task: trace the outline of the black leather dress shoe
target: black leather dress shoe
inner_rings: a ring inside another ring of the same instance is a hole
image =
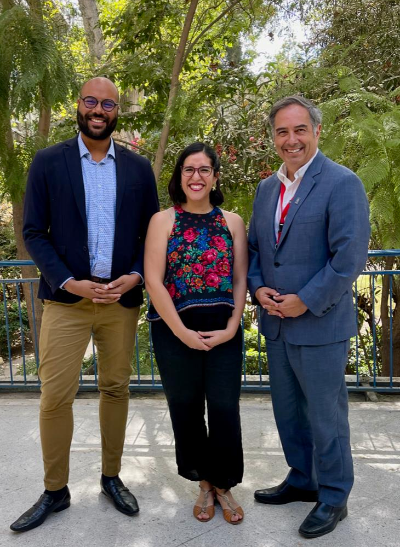
[[[339,521],[342,521],[348,515],[347,506],[341,507],[334,507],[319,501],[303,522],[299,529],[299,533],[304,537],[309,538],[315,538],[329,533],[335,529]]]
[[[108,480],[106,484],[102,479],[100,480],[101,490],[114,504],[117,510],[127,515],[133,515],[139,512],[139,507],[136,499],[134,496],[123,483],[119,477]]]
[[[285,504],[297,501],[315,502],[317,499],[318,492],[313,490],[305,490],[297,488],[284,481],[280,485],[270,488],[258,490],[255,491],[254,496],[255,500],[261,503],[278,505]]]
[[[71,496],[68,487],[66,487],[66,492],[62,499],[55,502],[53,497],[47,493],[43,493],[37,502],[14,522],[10,527],[14,532],[24,532],[35,528],[41,525],[49,515],[54,512],[59,512],[69,507]]]

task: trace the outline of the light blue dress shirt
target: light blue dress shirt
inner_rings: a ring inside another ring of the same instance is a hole
[[[111,278],[112,259],[114,243],[116,200],[116,172],[114,142],[111,138],[109,149],[105,157],[99,162],[94,161],[79,133],[78,144],[80,153],[85,194],[85,200],[88,231],[88,241],[91,275],[107,279]]]
[[[114,143],[112,139],[106,156],[99,162],[94,161],[89,151],[83,141],[79,132],[78,140],[85,194],[85,201],[88,232],[88,243],[91,275],[107,279],[111,278],[113,248],[114,246],[116,199],[116,171]],[[143,284],[143,277],[137,272],[133,271],[129,274],[136,274],[140,276],[139,284]],[[68,277],[59,288],[64,289],[65,284],[74,277]]]

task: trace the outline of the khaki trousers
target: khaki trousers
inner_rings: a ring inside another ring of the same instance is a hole
[[[40,361],[39,374],[41,382],[40,421],[40,430],[45,474],[44,481],[46,489],[55,491],[63,487],[68,483],[69,471],[69,457],[73,431],[73,418],[72,405],[79,386],[79,376],[82,362],[92,331],[97,349],[98,375],[98,385],[100,393],[100,405],[99,410],[102,451],[102,472],[107,476],[115,476],[120,472],[129,400],[129,385],[139,307],[125,308],[118,303],[112,304],[95,304],[91,300],[84,298],[76,304],[66,304],[50,301],[45,301],[40,337]]]

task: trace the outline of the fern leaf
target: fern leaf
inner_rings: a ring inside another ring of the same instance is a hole
[[[339,79],[339,86],[341,90],[347,93],[347,92],[359,90],[361,86],[360,81],[354,76],[350,75]]]
[[[346,143],[345,137],[342,135],[337,133],[337,131],[333,131],[326,136],[325,136],[321,144],[321,148],[326,155],[330,158],[335,160],[339,158],[342,154]]]
[[[387,179],[390,171],[390,167],[387,159],[382,158],[380,159],[373,158],[368,160],[368,163],[360,168],[357,172],[357,174],[363,182],[365,186],[367,193],[374,188],[374,187]]]

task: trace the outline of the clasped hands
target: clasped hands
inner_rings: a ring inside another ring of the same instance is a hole
[[[95,303],[106,304],[111,304],[119,301],[121,295],[135,287],[142,280],[138,274],[129,274],[127,275],[123,275],[109,283],[105,285],[88,280],[84,280],[78,281],[74,279],[70,279],[64,286],[64,289],[71,293],[91,300]]]
[[[181,332],[176,334],[181,341],[190,348],[207,351],[211,350],[212,348],[229,340],[232,339],[236,332],[232,329],[228,327],[222,330],[206,331],[196,331],[183,327]]]
[[[305,313],[308,308],[296,294],[281,295],[275,290],[268,287],[261,287],[256,291],[255,296],[260,304],[268,313],[268,315],[274,315],[281,318],[290,317],[297,317]]]

